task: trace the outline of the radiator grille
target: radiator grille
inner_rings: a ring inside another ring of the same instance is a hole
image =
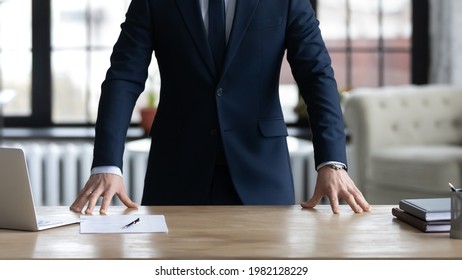
[[[68,206],[74,201],[78,193],[84,186],[89,177],[93,155],[93,144],[89,142],[5,142],[1,146],[10,147],[17,147],[21,148],[25,151],[31,185],[36,206]],[[124,157],[124,168],[123,172],[126,189],[132,200],[137,203],[141,202],[142,191],[147,161],[147,154],[133,153],[126,151]],[[122,204],[118,198],[114,198],[111,204],[118,205]]]

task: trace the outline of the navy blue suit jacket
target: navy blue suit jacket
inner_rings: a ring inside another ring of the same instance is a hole
[[[121,167],[126,134],[132,112],[139,95],[143,90],[152,53],[156,55],[161,77],[161,89],[158,110],[151,132],[152,140],[142,204],[201,204],[208,195],[220,135],[235,188],[244,204],[278,204],[289,205],[294,203],[293,182],[286,139],[287,133],[278,94],[280,69],[285,50],[300,92],[307,104],[312,129],[316,164],[327,161],[346,162],[344,127],[336,84],[329,56],[321,36],[317,21],[308,0],[238,0],[223,69],[215,69],[198,3],[193,0],[133,0],[122,25],[122,30],[111,57],[111,66],[103,83],[97,122],[93,166],[114,165]]]

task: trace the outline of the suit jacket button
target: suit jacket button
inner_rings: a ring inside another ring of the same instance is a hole
[[[216,136],[218,134],[218,130],[216,129],[211,129],[210,132],[211,137],[212,136]]]
[[[221,88],[219,88],[216,93],[217,96],[222,96],[223,92],[223,89]]]

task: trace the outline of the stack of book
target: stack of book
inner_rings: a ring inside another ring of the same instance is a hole
[[[399,202],[399,208],[393,208],[392,213],[395,217],[404,222],[415,227],[423,232],[449,232],[450,230],[451,209],[450,198],[429,198],[425,199],[404,199]]]

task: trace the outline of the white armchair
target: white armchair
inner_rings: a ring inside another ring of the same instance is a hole
[[[449,187],[448,182],[461,186],[462,179],[462,89],[443,85],[437,85],[415,86],[403,86],[376,88],[362,88],[354,90],[348,96],[345,101],[344,113],[346,125],[350,132],[356,163],[356,183],[362,190],[369,202],[375,204],[397,204],[402,198],[439,197],[449,196]]]

